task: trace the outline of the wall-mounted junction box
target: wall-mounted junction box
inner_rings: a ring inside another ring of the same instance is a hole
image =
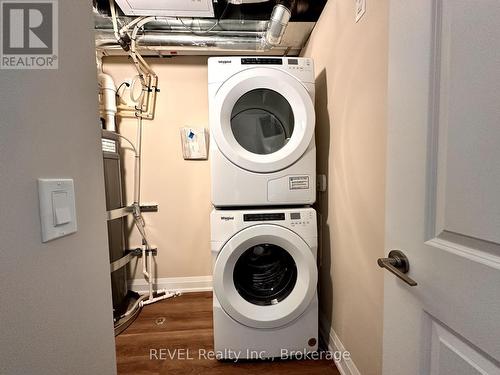
[[[208,131],[204,128],[193,128],[185,127],[180,129],[182,146],[183,158],[186,160],[206,160],[208,157]]]

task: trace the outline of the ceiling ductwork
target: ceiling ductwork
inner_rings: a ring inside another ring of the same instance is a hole
[[[135,14],[142,12],[145,4],[154,3],[156,8],[141,14],[150,13],[149,21],[142,27],[136,38],[137,49],[142,55],[149,56],[196,55],[221,55],[225,54],[238,55],[264,54],[273,55],[298,55],[305,44],[326,1],[298,1],[240,0],[217,1],[213,3],[214,17],[210,18],[175,16],[165,16],[165,9],[158,9],[163,1],[119,0],[118,3],[127,3],[136,5]],[[127,54],[127,38],[119,43],[114,29],[108,0],[94,2],[96,38],[96,47],[104,55],[120,55]],[[125,15],[124,12],[131,13],[129,8],[122,9],[117,7],[118,14],[116,18],[119,27],[123,27],[138,18]],[[206,11],[206,4],[201,3],[205,8],[197,9],[200,12]],[[180,2],[168,0],[167,4]],[[184,11],[178,14],[186,14],[189,6]]]
[[[117,4],[125,15],[132,16],[160,16],[183,17],[214,17],[214,9],[212,0],[187,1],[185,0],[115,0]]]
[[[292,9],[295,1],[288,1],[290,2],[279,3],[274,6],[270,19],[268,23],[266,32],[265,37],[265,44],[270,47],[276,46],[280,45],[287,26],[291,17]]]

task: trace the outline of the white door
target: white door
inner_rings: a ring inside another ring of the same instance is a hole
[[[314,104],[307,89],[296,78],[280,70],[271,68],[251,68],[234,75],[225,82],[217,92],[210,113],[211,133],[220,150],[226,158],[241,168],[258,173],[268,173],[284,169],[295,163],[306,151],[314,135],[315,119]]]
[[[383,373],[387,375],[437,374],[444,375],[500,374],[500,2],[496,0],[392,0],[390,10],[390,46],[389,69],[388,156],[386,249],[400,249],[408,257],[410,268],[408,275],[417,282],[418,286],[410,286],[389,272],[385,276],[384,351]]]
[[[287,228],[271,224],[259,224],[244,229],[233,236],[223,247],[217,257],[214,268],[213,277],[214,291],[224,311],[238,322],[250,327],[259,328],[276,328],[287,324],[299,317],[309,306],[316,293],[317,277],[316,261],[311,249],[301,237]]]

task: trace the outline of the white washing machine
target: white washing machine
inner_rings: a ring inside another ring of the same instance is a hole
[[[208,59],[209,104],[209,118],[212,141],[210,145],[210,154],[212,190],[212,204],[217,207],[240,206],[296,205],[313,204],[316,198],[316,151],[314,135],[315,123],[314,101],[315,83],[313,60],[308,58],[270,57],[213,57]]]
[[[283,209],[213,210],[211,216],[211,247],[213,258],[213,285],[214,349],[226,359],[256,359],[281,357],[284,352],[289,354],[294,351],[305,353],[316,351],[318,347],[317,240],[316,211],[311,208]]]

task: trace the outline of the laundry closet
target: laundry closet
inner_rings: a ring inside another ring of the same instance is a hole
[[[319,276],[328,234],[326,197],[332,175],[324,166],[330,150],[322,137],[328,126],[325,117],[325,69],[321,64],[317,67],[309,38],[323,10],[324,3],[298,2],[221,2],[213,4],[216,21],[204,17],[202,8],[186,10],[192,17],[169,17],[168,10],[148,9],[147,3],[105,2],[96,4],[96,44],[101,83],[101,113],[104,143],[116,142],[121,174],[122,197],[121,218],[113,216],[116,209],[107,211],[113,218],[107,226],[123,226],[124,252],[112,259],[113,296],[121,295],[121,302],[115,305],[115,333],[127,338],[127,328],[148,305],[160,303],[168,311],[168,304],[193,291],[212,294],[213,349],[221,359],[232,360],[279,358],[283,353],[316,354],[327,319],[321,312],[319,293],[325,289]],[[104,100],[109,81],[115,86],[116,109],[111,105],[116,125],[108,125],[109,108]],[[126,209],[132,197],[133,208]]]
[[[188,53],[217,56],[185,58],[186,49],[162,48],[161,39],[167,37],[179,37],[180,31],[160,34],[159,28],[184,26],[182,35],[186,40],[206,32],[185,27],[186,19],[160,17],[161,11],[150,9],[154,16],[135,18],[128,22],[117,14],[121,10],[127,16],[149,11],[110,2],[110,25],[117,40],[113,43],[98,39],[97,49],[110,252],[115,331],[117,336],[130,325],[143,307],[180,296],[187,288],[175,285],[175,278],[183,278],[183,268],[194,274],[189,281],[199,290],[213,289],[213,332],[215,353],[229,353],[221,359],[232,359],[231,352],[243,359],[254,359],[254,351],[262,360],[279,357],[284,350],[304,354],[318,351],[318,324],[317,267],[318,237],[316,210],[311,206],[316,202],[315,77],[313,58],[278,56],[272,48],[281,44],[295,4],[276,3],[259,42],[258,21],[251,20],[245,37],[215,30],[227,21],[227,11],[238,9],[242,18],[251,9],[265,13],[265,8],[250,5],[235,7],[229,1],[207,36],[241,44],[240,56],[226,56],[227,47],[221,46],[212,51],[198,51],[194,39]],[[188,201],[197,188],[204,196],[210,190],[211,199],[204,202],[195,196],[197,206],[186,210],[183,204],[171,205],[170,201]],[[209,175],[193,175],[199,181],[182,184],[178,178],[196,169],[196,163],[209,168]],[[194,91],[186,83],[192,77],[181,77],[194,67],[203,72]],[[151,34],[156,33],[149,46],[167,62],[155,57],[140,41]],[[210,238],[203,244],[201,236],[196,236],[197,246],[193,246],[192,232],[201,233],[210,227]],[[167,70],[179,70],[179,85],[174,89]],[[208,118],[199,118],[192,124],[189,117],[208,108]],[[161,173],[148,174],[159,162],[167,168]],[[162,144],[167,137],[179,141],[168,149]],[[241,39],[250,39],[248,35],[253,35],[255,47],[245,46]],[[198,105],[192,95],[195,90],[205,94]],[[185,220],[189,222],[185,239],[179,236]],[[160,222],[168,230],[151,233]],[[307,26],[301,25],[300,29],[306,41]],[[119,77],[126,68],[133,77]],[[182,186],[181,196],[176,196],[175,185]],[[210,245],[211,252],[194,255]],[[162,267],[164,263],[176,266],[170,271]],[[188,253],[185,260],[172,253]],[[162,183],[163,173],[170,182]],[[306,9],[313,18],[314,9]],[[199,263],[193,267],[193,255]],[[259,56],[259,50],[269,55]]]
[[[57,68],[1,73],[2,87],[8,87],[0,151],[17,161],[1,164],[2,185],[8,199],[0,217],[8,248],[5,265],[18,264],[4,273],[9,300],[24,290],[23,298],[38,307],[18,309],[6,304],[4,337],[9,340],[5,354],[6,373],[174,374],[179,373],[287,373],[336,374],[348,368],[376,374],[381,373],[383,272],[376,267],[376,259],[384,256],[384,191],[386,121],[388,0],[359,8],[354,0],[245,0],[159,1],[136,0],[44,1],[53,5]],[[26,341],[14,340],[21,333]]]

